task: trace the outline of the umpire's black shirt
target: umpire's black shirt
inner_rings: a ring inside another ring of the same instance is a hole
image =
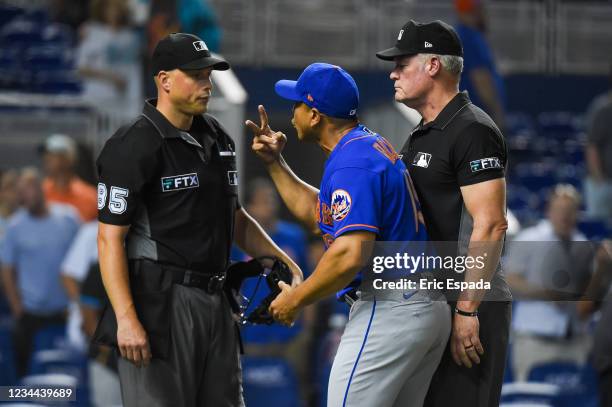
[[[128,259],[145,259],[212,273],[223,271],[226,267],[233,237],[234,215],[239,206],[237,195],[237,180],[234,143],[215,118],[209,115],[195,116],[190,131],[183,131],[174,127],[155,107],[156,100],[145,102],[142,115],[130,124],[118,130],[106,143],[97,161],[97,166],[100,182],[98,186],[98,199],[99,221],[108,224],[130,226],[126,242]]]
[[[490,180],[504,177],[507,160],[507,149],[502,134],[490,117],[482,110],[470,102],[467,92],[461,92],[456,95],[438,115],[434,120],[426,124],[421,123],[413,130],[401,151],[402,159],[409,171],[419,198],[430,240],[459,242],[459,253],[465,254],[472,232],[473,222],[464,205],[460,187]],[[502,297],[510,297],[507,287],[498,271],[492,282],[492,286],[502,290]]]

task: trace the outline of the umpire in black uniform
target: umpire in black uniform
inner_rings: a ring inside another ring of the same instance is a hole
[[[239,332],[222,289],[232,241],[252,256],[273,255],[287,263],[294,275],[293,284],[299,283],[303,276],[297,265],[279,249],[239,204],[234,142],[215,118],[205,113],[212,91],[211,74],[212,70],[227,70],[230,66],[225,60],[212,56],[201,39],[191,34],[173,33],[161,40],[153,53],[152,64],[159,99],[146,102],[142,114],[130,124],[118,130],[106,143],[97,161],[100,182],[98,188],[99,229],[98,245],[102,279],[112,306],[105,311],[96,334],[97,341],[116,345],[120,351],[119,370],[123,401],[125,406],[243,406],[239,357]]]
[[[468,94],[458,90],[463,63],[463,50],[458,36],[452,27],[440,21],[423,24],[410,20],[399,32],[395,46],[377,53],[378,58],[396,62],[389,78],[394,82],[395,100],[417,110],[423,119],[410,134],[401,152],[402,158],[410,172],[421,204],[430,240],[453,243],[438,244],[446,254],[454,256],[487,256],[482,269],[466,264],[466,273],[443,276],[468,282],[486,281],[491,283],[491,290],[446,291],[453,313],[453,329],[446,351],[434,376],[425,402],[426,406],[482,407],[499,405],[509,334],[511,294],[501,272],[499,260],[507,225],[505,214],[505,169],[507,161],[507,149],[500,130],[485,112],[471,103]]]

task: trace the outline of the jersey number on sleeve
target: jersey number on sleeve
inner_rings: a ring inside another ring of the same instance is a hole
[[[109,211],[114,214],[123,214],[127,209],[127,202],[125,198],[130,194],[128,189],[112,186],[111,185],[108,207]],[[99,182],[98,187],[98,211],[104,208],[106,202],[107,192],[107,188],[105,184]]]

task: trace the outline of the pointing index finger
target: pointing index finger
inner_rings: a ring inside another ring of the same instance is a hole
[[[269,123],[267,113],[263,105],[259,105],[258,108],[260,119],[261,126],[261,130],[265,130],[269,125]]]

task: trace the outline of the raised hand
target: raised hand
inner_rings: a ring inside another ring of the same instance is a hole
[[[264,106],[259,105],[258,109],[260,118],[260,123],[259,125],[250,120],[245,121],[246,126],[252,131],[254,135],[252,145],[252,149],[266,164],[270,164],[279,159],[287,140],[286,136],[281,132],[275,132],[270,128],[267,114]]]

